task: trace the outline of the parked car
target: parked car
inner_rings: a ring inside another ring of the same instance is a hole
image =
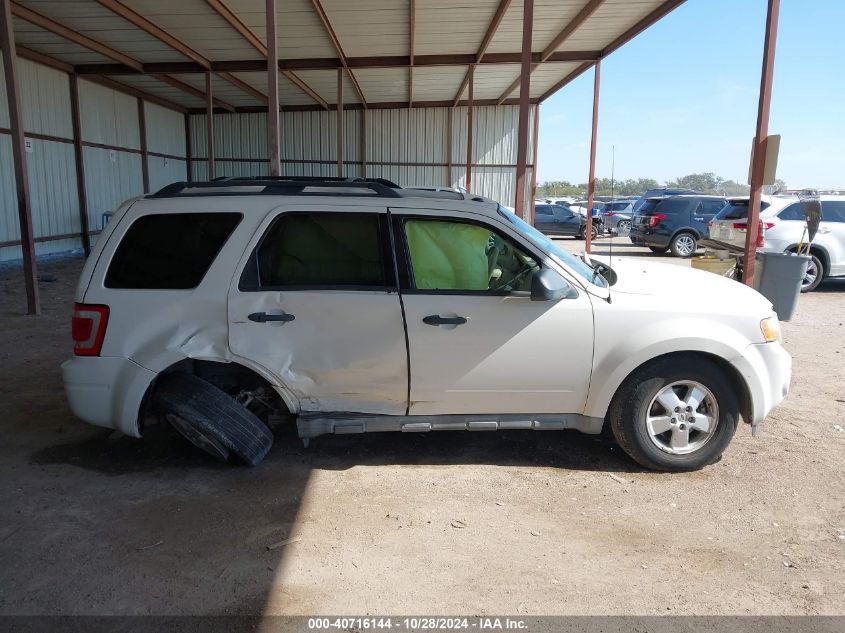
[[[99,238],[80,276],[72,319],[74,357],[61,367],[72,412],[85,421],[141,438],[146,425],[162,421],[217,458],[256,465],[274,441],[267,421],[289,420],[306,443],[318,435],[387,431],[576,429],[599,434],[606,423],[625,452],[646,468],[674,471],[696,469],[717,460],[730,442],[741,416],[755,428],[788,392],[791,358],[780,344],[779,325],[770,302],[749,287],[708,273],[661,264],[610,262],[575,256],[493,201],[442,191],[406,190],[374,180],[232,179],[175,184],[122,205]]]
[[[692,257],[698,248],[698,241],[707,235],[707,225],[726,204],[725,197],[701,195],[678,195],[673,196],[648,199],[634,217],[629,237],[634,244],[646,246],[656,253],[664,253],[670,250],[675,257]]]
[[[584,240],[587,222],[585,217],[575,212],[571,208],[560,205],[536,204],[534,212],[534,226],[544,234],[556,236],[571,236]],[[601,224],[593,223],[592,234],[594,238],[600,233]]]
[[[662,187],[648,190],[642,194],[634,205],[633,210],[634,214],[636,215],[647,200],[651,198],[672,196],[677,195],[702,195],[705,193],[693,189],[674,187]]]
[[[811,257],[802,285],[802,292],[813,291],[825,278],[845,276],[845,197],[833,195],[822,195],[820,198],[822,213],[818,231],[808,253]],[[795,252],[802,241],[806,243],[805,227],[806,223],[802,203],[795,195],[779,196],[764,196],[761,202],[760,220],[763,246],[757,249],[762,252]],[[709,227],[708,244],[739,252],[744,250],[747,229],[748,197],[729,199],[725,207],[713,219]]]
[[[628,234],[630,232],[632,215],[633,203],[628,200],[617,201],[609,202],[601,213],[606,229],[612,233]]]

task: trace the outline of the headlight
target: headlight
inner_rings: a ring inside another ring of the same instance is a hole
[[[766,342],[773,342],[781,340],[781,334],[779,321],[776,316],[771,316],[771,317],[764,319],[760,322],[761,331]]]

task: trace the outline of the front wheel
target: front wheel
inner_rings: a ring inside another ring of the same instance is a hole
[[[739,402],[729,377],[720,366],[706,359],[691,354],[660,359],[644,366],[631,375],[616,394],[609,410],[608,419],[613,434],[620,447],[640,465],[653,470],[679,472],[699,469],[718,460],[730,442],[735,432],[740,414]]]

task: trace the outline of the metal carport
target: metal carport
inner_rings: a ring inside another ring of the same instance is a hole
[[[348,2],[344,0],[83,0],[1,0],[6,99],[0,99],[0,159],[16,169],[3,169],[0,260],[23,256],[29,312],[38,313],[36,254],[82,247],[88,252],[104,213],[122,200],[174,181],[249,174],[383,176],[406,184],[462,186],[514,206],[518,214],[529,216],[534,187],[539,104],[683,2],[679,0],[428,0]]]

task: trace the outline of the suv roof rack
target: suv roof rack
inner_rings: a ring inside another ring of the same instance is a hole
[[[206,196],[269,195],[290,195],[307,196],[311,195],[372,196],[391,198],[401,198],[401,187],[386,179],[376,178],[368,179],[360,178],[275,176],[260,176],[256,177],[221,177],[210,181],[192,182],[175,182],[148,196],[148,198],[162,198]]]

